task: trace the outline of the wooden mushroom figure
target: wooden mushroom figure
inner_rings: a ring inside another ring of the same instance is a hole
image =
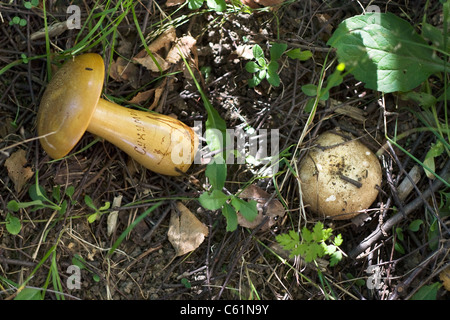
[[[198,138],[192,129],[180,121],[168,116],[155,113],[135,110],[123,107],[101,98],[105,69],[102,57],[97,54],[90,53],[77,56],[65,63],[55,74],[45,91],[39,107],[37,118],[37,132],[40,138],[41,145],[50,157],[58,159],[68,154],[81,138],[86,131],[105,139],[115,145],[149,170],[157,173],[174,176],[179,175],[187,171],[193,161],[198,145]]]
[[[373,203],[377,196],[382,176],[381,167],[378,159],[368,148],[356,139],[343,133],[328,131],[320,135],[315,142],[315,146],[309,152],[307,156],[303,158],[299,166],[299,173],[302,189],[302,197],[304,204],[308,205],[313,212],[323,217],[330,217],[336,220],[349,219],[359,214]]]

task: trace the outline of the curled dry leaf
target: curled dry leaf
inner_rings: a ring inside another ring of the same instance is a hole
[[[180,51],[184,56],[188,56],[196,42],[194,38],[190,36],[186,36],[179,38],[176,37],[175,28],[170,28],[154,40],[148,47],[154,57],[149,56],[146,50],[141,51],[132,59],[153,72],[159,72],[158,64],[161,67],[162,71],[166,71],[172,65],[177,63],[181,60]],[[157,65],[155,62],[156,59]]]
[[[269,219],[261,228],[261,232],[269,229],[275,224],[284,216],[285,212],[284,208],[280,201],[276,198],[272,198],[271,195],[259,187],[255,185],[250,185],[242,191],[238,196],[243,199],[254,200],[257,202],[258,216],[251,222],[247,220],[238,212],[238,224],[244,227],[250,228],[254,228],[258,226],[263,220],[266,215]]]
[[[176,45],[173,45],[171,49],[167,55],[166,60],[170,63],[174,64],[181,60],[180,50],[184,57],[187,57],[196,43],[196,41],[193,37],[188,35],[180,38],[176,41]]]
[[[176,210],[173,210],[171,214],[170,223],[168,233],[168,238],[176,252],[176,256],[181,256],[196,249],[203,242],[205,237],[208,236],[208,228],[201,222],[200,222],[192,212],[180,202],[176,202]]]
[[[5,165],[8,171],[8,174],[14,184],[15,190],[18,194],[22,189],[26,183],[34,174],[30,167],[23,167],[27,163],[26,156],[26,150],[20,149],[15,152],[5,161]]]

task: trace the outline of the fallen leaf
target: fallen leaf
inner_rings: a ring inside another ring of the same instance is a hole
[[[441,281],[442,281],[444,286],[447,291],[450,291],[450,267],[447,267],[447,268],[440,272],[439,277]]]
[[[176,33],[175,28],[171,27],[165,31],[148,45],[148,48],[150,51],[155,53],[163,49],[167,51],[171,48],[172,44],[176,39]]]
[[[158,64],[161,67],[162,71],[166,71],[172,65],[163,58],[170,49],[173,43],[176,39],[176,33],[174,28],[169,28],[148,45],[148,50],[152,53],[153,57],[149,55],[146,49],[140,51],[133,59],[135,61],[143,66],[149,70],[153,72],[159,72]]]
[[[15,187],[15,190],[18,194],[22,189],[26,183],[34,174],[30,167],[23,167],[27,163],[26,156],[26,150],[20,149],[13,153],[5,162],[5,167],[7,168],[9,176],[13,182]]]
[[[176,202],[176,210],[172,211],[169,225],[168,238],[176,252],[176,256],[181,256],[196,249],[203,242],[205,237],[208,236],[208,228],[203,223],[199,221],[191,211],[180,202]]]
[[[139,68],[134,64],[120,57],[119,57],[111,64],[109,76],[115,80],[119,82],[129,82],[133,88],[137,89],[138,85],[137,80],[138,78]]]
[[[146,91],[140,92],[130,100],[129,99],[129,103],[135,104],[139,104],[140,105],[146,101],[151,98],[155,95],[155,89],[153,88],[151,89]]]
[[[159,54],[153,52],[153,59],[152,57],[148,55],[146,50],[142,50],[142,51],[138,53],[138,55],[133,58],[133,60],[145,67],[147,69],[153,72],[158,72],[160,71],[159,66],[163,72],[170,68],[170,64],[163,59]]]
[[[196,42],[196,41],[193,37],[188,35],[180,38],[176,41],[176,45],[173,45],[166,58],[166,61],[170,63],[175,64],[181,59],[180,50],[182,54],[185,57],[189,56],[191,49],[195,46]]]
[[[164,72],[174,64],[178,63],[181,59],[180,51],[185,58],[190,54],[192,49],[196,45],[196,40],[191,36],[186,36],[179,38],[176,37],[175,28],[170,28],[154,40],[148,47],[149,51],[152,53],[153,57],[149,55],[145,49],[141,51],[132,59],[153,72],[159,72],[158,64]]]
[[[271,195],[259,187],[255,185],[250,185],[242,191],[238,196],[243,199],[254,200],[257,202],[258,216],[251,222],[247,220],[238,212],[238,224],[244,227],[250,228],[254,228],[258,226],[263,220],[266,216],[270,218],[268,220],[261,228],[261,232],[269,229],[275,224],[284,216],[285,212],[284,207],[278,199],[274,198],[271,199]]]

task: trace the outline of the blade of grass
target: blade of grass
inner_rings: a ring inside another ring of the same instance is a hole
[[[136,218],[134,222],[130,224],[127,228],[118,238],[114,243],[110,250],[108,251],[107,258],[111,257],[114,252],[126,237],[139,222],[140,222],[152,212],[162,204],[162,201],[159,201],[150,208],[145,211],[140,216]]]

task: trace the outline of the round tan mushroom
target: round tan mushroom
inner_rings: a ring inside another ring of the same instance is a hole
[[[187,171],[193,161],[198,145],[198,138],[192,129],[180,121],[165,115],[126,108],[100,98],[103,85],[105,67],[101,56],[93,53],[88,53],[76,57],[65,63],[56,73],[44,92],[39,109],[37,119],[37,130],[41,144],[50,157],[57,159],[62,158],[70,152],[86,131],[103,138],[121,149],[138,162],[148,169],[158,173],[175,176]]]
[[[348,134],[343,135],[329,131],[320,135],[316,140],[315,145],[304,158],[299,165],[299,171],[304,205],[308,205],[312,211],[323,217],[330,217],[337,220],[349,219],[359,214],[363,210],[369,208],[376,198],[378,193],[377,187],[381,184],[382,173],[380,164],[376,156],[364,145],[353,137],[349,137]]]

